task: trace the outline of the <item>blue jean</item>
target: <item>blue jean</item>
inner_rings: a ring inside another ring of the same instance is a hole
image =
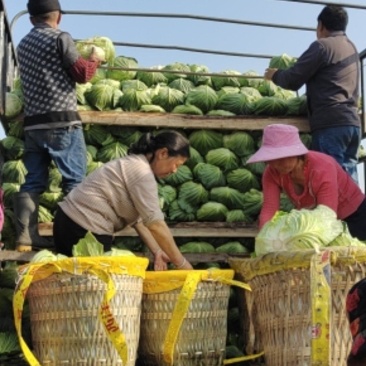
[[[86,147],[81,124],[64,128],[48,129],[41,129],[25,131],[25,151],[23,159],[27,172],[25,183],[21,187],[21,192],[32,192],[41,194],[47,189],[49,173],[49,168],[51,160],[55,163],[62,176],[62,191],[66,194],[73,188],[82,181],[86,173]]]
[[[352,178],[358,184],[357,163],[358,159],[357,155],[361,140],[361,132],[359,127],[353,126],[340,126],[329,128],[316,130],[312,132],[312,142],[311,149],[325,153],[333,157]]]

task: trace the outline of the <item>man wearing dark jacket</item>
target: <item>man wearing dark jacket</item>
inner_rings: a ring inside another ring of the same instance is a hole
[[[38,211],[39,197],[46,189],[48,181],[48,173],[51,160],[55,163],[62,176],[62,188],[65,195],[84,178],[86,171],[86,150],[81,121],[80,117],[77,111],[77,103],[75,83],[84,83],[91,79],[101,61],[92,53],[89,60],[84,60],[77,51],[70,34],[59,30],[58,26],[61,20],[61,8],[58,0],[29,0],[27,6],[33,28],[20,42],[17,49],[19,64],[20,76],[25,104],[24,130],[25,134],[25,153],[23,158],[27,173],[25,182],[14,198],[14,206],[17,235],[17,249],[21,251],[47,248],[51,244],[38,234]]]
[[[348,21],[348,14],[342,7],[329,5],[323,8],[318,17],[317,38],[298,59],[294,66],[286,70],[279,70],[270,68],[265,71],[265,78],[284,88],[297,91],[306,84],[306,90],[310,127],[312,135],[312,149],[333,156],[357,183],[357,154],[361,139],[360,122],[358,111],[360,72],[360,67],[357,49],[345,34]]]

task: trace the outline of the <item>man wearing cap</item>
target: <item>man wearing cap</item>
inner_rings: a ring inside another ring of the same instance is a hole
[[[97,57],[92,53],[89,60],[84,60],[77,51],[74,42],[69,34],[58,29],[61,18],[61,8],[58,0],[29,0],[27,6],[33,28],[20,42],[17,51],[22,88],[24,96],[25,109],[24,113],[25,153],[23,158],[27,173],[25,182],[14,198],[14,209],[16,218],[17,242],[17,250],[26,251],[34,249],[43,249],[51,246],[50,242],[38,234],[38,215],[39,195],[45,191],[48,183],[48,171],[51,160],[55,163],[62,176],[62,190],[65,195],[84,178],[86,171],[86,150],[80,116],[77,111],[77,103],[75,83],[84,83],[91,79],[100,63]]]
[[[310,128],[312,133],[312,150],[323,152],[334,157],[348,174],[349,173],[357,184],[357,172],[358,150],[360,145],[361,133],[360,127],[361,123],[358,113],[360,70],[358,51],[354,45],[348,38],[345,33],[348,21],[347,12],[340,6],[327,5],[318,16],[317,38],[299,58],[293,67],[285,70],[269,69],[265,70],[265,78],[286,89],[297,90],[306,84],[306,90]]]
[[[366,199],[359,187],[343,169],[333,157],[320,152],[308,150],[301,141],[297,128],[291,125],[273,124],[265,127],[261,146],[259,150],[248,159],[247,163],[266,162],[267,165],[262,176],[263,196],[263,203],[259,218],[259,227],[262,228],[265,223],[272,219],[275,214],[280,208],[280,195],[283,191],[289,198],[296,209],[311,209],[319,205],[325,205],[332,209],[337,215],[338,219],[342,220],[347,223],[350,234],[360,240],[366,240],[366,227],[365,223],[366,211]]]

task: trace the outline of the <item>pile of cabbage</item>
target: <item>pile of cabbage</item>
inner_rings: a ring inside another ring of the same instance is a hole
[[[179,130],[189,139],[191,157],[176,173],[158,182],[158,191],[161,207],[168,222],[222,222],[233,223],[238,222],[250,224],[257,220],[263,199],[261,188],[261,177],[264,167],[264,163],[246,164],[247,159],[256,151],[261,142],[262,131],[220,131],[207,129],[193,130]],[[136,128],[114,125],[107,126],[95,124],[84,124],[83,128],[87,149],[87,175],[110,160],[125,156],[130,145],[138,140],[144,132],[150,131],[154,133],[160,130],[143,127]],[[13,194],[19,191],[21,185],[25,180],[26,170],[22,160],[24,149],[22,122],[11,122],[8,136],[1,140],[1,146],[6,156],[2,174],[6,219],[2,234],[13,247],[14,244],[14,233]],[[39,222],[52,222],[57,203],[63,199],[61,184],[61,174],[52,163],[49,168],[49,178],[47,188],[40,198]],[[292,206],[285,196],[281,199],[281,210],[290,211]],[[310,144],[310,135],[300,134],[306,145]]]
[[[92,49],[96,50],[100,57],[105,61],[91,81],[85,84],[76,84],[79,110],[116,111],[158,113],[171,113],[180,114],[216,116],[253,115],[269,116],[307,115],[306,95],[299,96],[294,92],[277,87],[273,82],[264,80],[255,71],[240,72],[236,70],[224,70],[213,75],[205,65],[187,64],[176,62],[164,66],[160,65],[142,69],[135,58],[123,55],[117,55],[112,42],[106,37],[94,37],[89,39],[77,42],[77,48],[84,58],[88,58]],[[21,85],[18,79],[13,90],[7,93],[6,102],[6,116],[10,119],[14,118],[22,111],[23,101]],[[284,54],[274,57],[270,61],[269,66],[283,69],[291,66],[297,59]]]
[[[264,225],[258,234],[255,239],[255,254],[258,256],[273,252],[284,251],[291,251],[311,249],[318,250],[325,247],[336,246],[365,246],[365,243],[351,236],[345,222],[338,220],[335,211],[324,205],[318,205],[315,209],[311,210],[307,209],[298,210],[294,209],[289,212],[278,211],[273,218]]]

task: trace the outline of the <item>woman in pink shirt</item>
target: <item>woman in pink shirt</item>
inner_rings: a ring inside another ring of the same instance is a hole
[[[280,204],[280,193],[284,191],[298,210],[304,208],[311,209],[320,204],[325,205],[334,210],[337,214],[338,219],[345,221],[352,236],[362,240],[366,240],[366,199],[359,187],[333,158],[323,153],[308,150],[300,139],[298,129],[294,126],[279,124],[268,125],[264,130],[262,144],[259,150],[249,159],[247,163],[263,162],[267,163],[262,179],[264,202],[259,218],[259,224],[260,228],[274,216],[275,212],[279,210]]]

